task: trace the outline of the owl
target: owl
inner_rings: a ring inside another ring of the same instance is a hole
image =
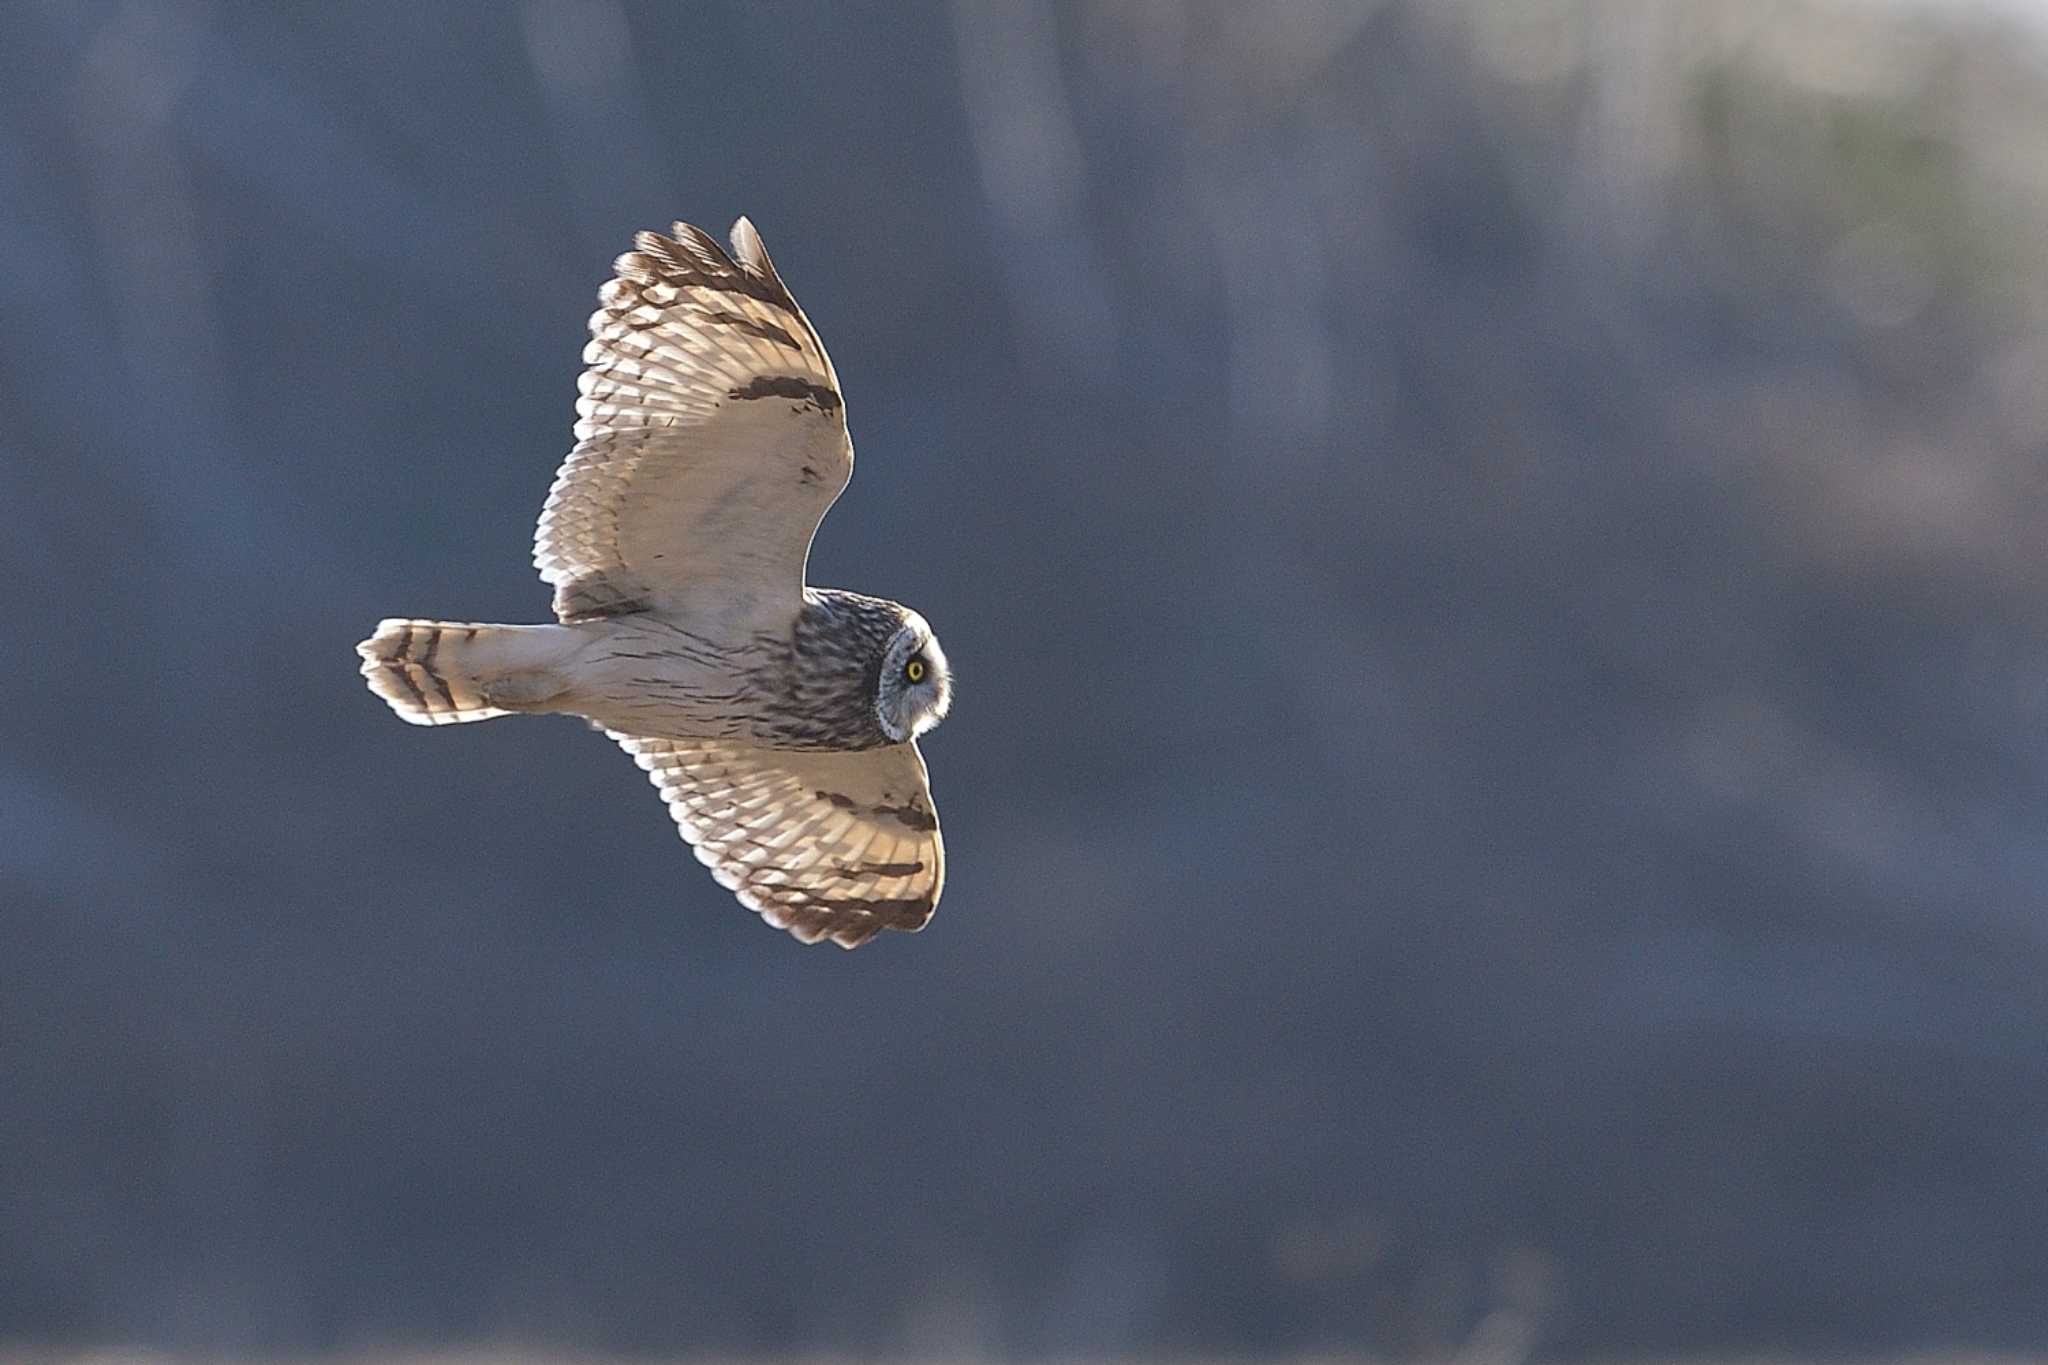
[[[533,562],[553,591],[554,624],[511,625],[386,618],[357,649],[368,686],[404,720],[421,726],[473,722],[513,714],[574,713],[610,734],[649,776],[696,856],[741,903],[803,942],[859,947],[884,929],[918,931],[930,920],[943,886],[944,852],[918,739],[947,715],[953,690],[947,659],[925,618],[896,602],[805,583],[812,535],[851,477],[853,456],[839,384],[820,338],[778,275],[754,227],[743,217],[732,227],[730,255],[702,230],[677,222],[669,236],[644,231],[616,262],[591,320],[572,448],[539,516]]]

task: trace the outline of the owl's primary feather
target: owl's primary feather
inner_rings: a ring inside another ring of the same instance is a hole
[[[357,648],[368,683],[405,720],[440,725],[522,713],[578,713],[607,730],[650,775],[698,857],[746,906],[803,941],[859,946],[883,929],[918,930],[929,920],[943,885],[943,849],[917,736],[942,719],[951,700],[946,660],[922,617],[894,602],[805,586],[804,567],[812,534],[851,476],[852,455],[837,378],[818,336],[775,270],[751,223],[735,223],[730,256],[699,229],[677,222],[669,236],[641,232],[600,292],[581,380],[574,447],[552,486],[536,534],[534,562],[553,591],[558,625],[512,626],[392,619]]]

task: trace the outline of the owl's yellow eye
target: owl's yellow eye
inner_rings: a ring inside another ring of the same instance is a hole
[[[926,666],[922,658],[913,658],[905,664],[905,676],[909,682],[914,684],[922,681],[926,673]]]

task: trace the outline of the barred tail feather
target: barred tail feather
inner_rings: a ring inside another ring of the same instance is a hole
[[[551,638],[562,630],[552,626],[513,626],[386,618],[371,638],[356,645],[367,684],[406,722],[419,725],[440,725],[486,720],[521,710],[545,709],[544,703],[563,689],[547,666],[558,652]]]

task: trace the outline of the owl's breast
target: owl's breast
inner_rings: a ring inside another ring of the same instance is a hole
[[[565,706],[611,730],[643,736],[739,740],[774,749],[843,751],[879,747],[888,743],[875,708],[878,666],[869,648],[841,634],[821,635],[800,626],[727,633],[709,622],[690,626],[644,613],[587,623],[592,638],[573,663],[574,695]]]

